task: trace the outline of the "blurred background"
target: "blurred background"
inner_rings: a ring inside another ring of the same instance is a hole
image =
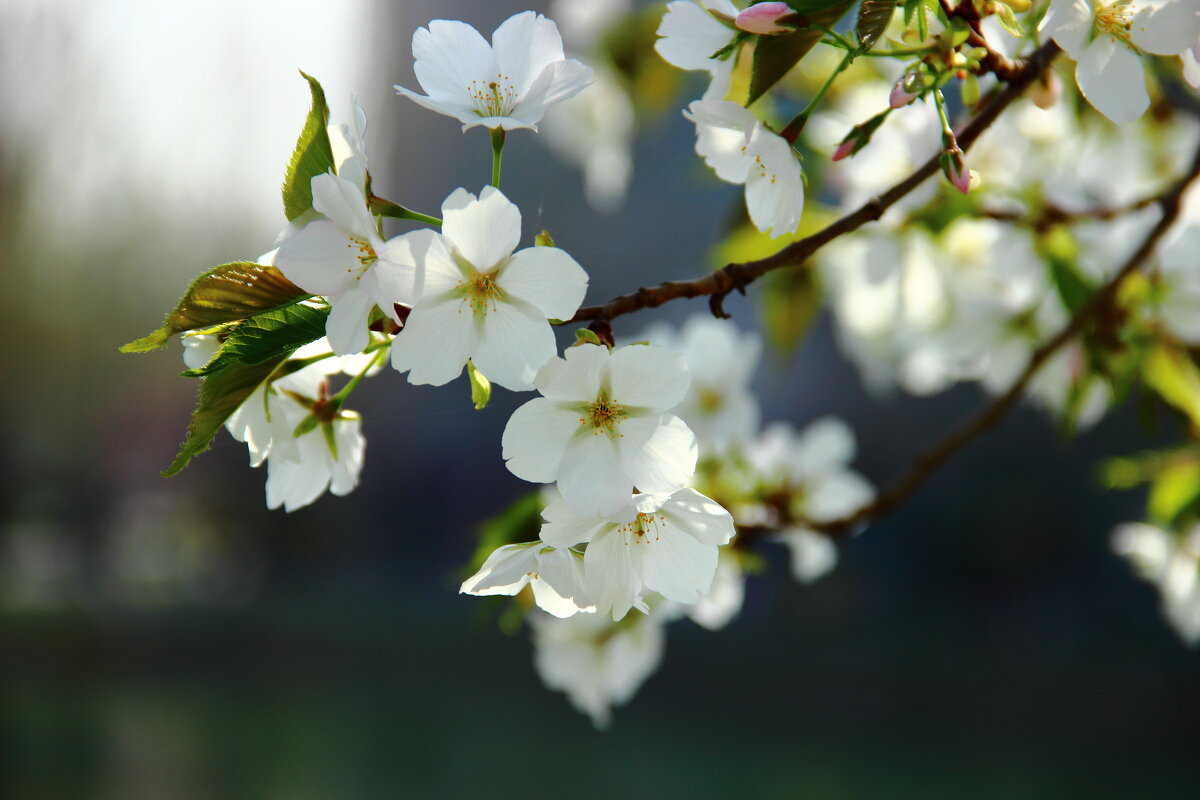
[[[809,588],[790,581],[783,552],[767,548],[768,574],[751,579],[744,614],[720,634],[673,624],[663,665],[604,733],[538,682],[525,633],[503,634],[480,600],[455,594],[479,524],[526,490],[499,459],[499,431],[523,397],[500,391],[485,412],[471,410],[465,385],[411,387],[390,370],[360,387],[352,405],[364,414],[368,461],[358,490],[290,514],[265,510],[262,472],[247,467],[245,447],[224,435],[180,477],[159,477],[182,439],[197,383],[180,377],[179,345],[147,356],[118,355],[117,346],[151,330],[199,271],[266,251],[284,221],[277,188],[310,99],[297,68],[322,80],[335,118],[346,122],[352,92],[369,115],[368,148],[377,193],[433,214],[457,185],[478,192],[491,167],[487,136],[394,97],[393,82],[412,87],[411,32],[434,17],[464,18],[485,33],[526,4],[514,2],[253,0],[185,4],[127,0],[0,0],[0,237],[3,460],[0,494],[0,795],[17,798],[270,798],[514,796],[629,797],[1180,797],[1196,791],[1200,663],[1159,617],[1157,592],[1107,551],[1112,526],[1142,516],[1141,496],[1101,492],[1094,471],[1103,455],[1134,453],[1152,443],[1130,406],[1069,443],[1043,414],[1022,408],[938,475],[904,508],[845,547],[837,571]],[[672,110],[639,131],[628,203],[605,216],[588,209],[579,172],[556,161],[540,136],[517,132],[505,152],[505,190],[524,212],[524,245],[543,227],[591,273],[590,303],[660,280],[694,277],[712,266],[709,248],[741,201],[741,189],[716,183],[692,153],[693,127]],[[926,399],[869,396],[821,320],[795,360],[768,356],[757,381],[766,420],[844,416],[860,435],[859,469],[877,483],[902,469],[922,445],[984,399],[973,387]],[[684,301],[621,321],[619,335],[704,309]],[[740,326],[754,327],[754,291],[727,304]]]

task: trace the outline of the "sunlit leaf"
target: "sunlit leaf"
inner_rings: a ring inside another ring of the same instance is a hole
[[[758,37],[754,48],[752,76],[746,105],[751,105],[785,76],[824,36],[823,32],[813,27],[802,27],[793,33],[783,35]],[[813,0],[813,2],[793,2],[789,4],[797,12],[807,17],[811,25],[831,26],[838,21],[852,4],[854,0]]]
[[[1148,385],[1152,388],[1167,402],[1187,415],[1193,426],[1200,427],[1200,370],[1192,359],[1184,352],[1167,344],[1163,343],[1153,349],[1144,362],[1143,375]]]
[[[196,278],[159,329],[120,348],[122,352],[147,352],[164,346],[171,335],[244,319],[266,311],[290,305],[311,296],[292,283],[275,267],[249,262],[236,262],[218,266]]]
[[[241,322],[227,335],[215,357],[201,368],[184,372],[183,376],[200,377],[211,375],[236,363],[254,365],[277,360],[281,356],[286,357],[300,347],[324,336],[329,311],[304,305],[295,305],[260,314]]]
[[[1165,526],[1171,526],[1187,511],[1195,507],[1200,497],[1200,463],[1193,460],[1178,460],[1166,466],[1152,483],[1147,506],[1149,515],[1152,520]]]
[[[302,72],[300,73],[309,84],[312,97],[312,104],[288,166],[282,189],[283,200],[286,218],[290,221],[312,208],[311,179],[316,176],[335,169],[333,153],[327,130],[329,113],[322,87],[316,79]]]
[[[856,29],[860,44],[864,51],[870,50],[877,42],[888,26],[896,6],[895,0],[862,0],[858,14]]]

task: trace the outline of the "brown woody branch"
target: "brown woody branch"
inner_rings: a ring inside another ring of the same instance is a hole
[[[723,317],[722,300],[733,291],[744,292],[746,286],[774,269],[801,265],[822,247],[842,235],[856,230],[865,224],[878,219],[892,206],[941,168],[935,155],[907,178],[877,197],[816,233],[792,243],[770,256],[756,261],[729,264],[710,274],[694,280],[665,282],[654,287],[644,287],[600,305],[581,308],[568,322],[611,321],[617,317],[645,308],[656,307],[675,299],[708,296],[714,313]],[[966,151],[1009,105],[1019,97],[1031,83],[1039,78],[1060,50],[1054,42],[1048,42],[1021,62],[1012,79],[957,136],[959,147]]]

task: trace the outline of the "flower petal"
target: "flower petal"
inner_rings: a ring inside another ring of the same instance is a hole
[[[665,411],[677,405],[686,395],[690,382],[690,376],[685,359],[679,354],[670,352],[654,345],[633,345],[620,348],[613,353],[610,360],[610,369],[612,398],[623,406],[644,408],[656,411]]]
[[[528,542],[501,546],[492,552],[478,571],[461,584],[459,593],[479,596],[502,595],[514,595],[527,585],[537,570],[537,554],[541,546],[540,542]]]
[[[590,403],[595,401],[600,390],[602,378],[610,357],[608,349],[602,345],[585,344],[568,348],[562,358],[554,358],[546,362],[539,370],[534,380],[535,387],[547,398],[566,403]]]
[[[474,328],[469,312],[458,299],[450,299],[439,303],[420,303],[411,313],[405,326],[396,337],[391,347],[391,364],[400,372],[409,371],[409,383],[443,385],[460,375],[474,345]]]
[[[521,216],[518,208],[496,188],[489,186],[484,188],[478,200],[464,203],[457,192],[451,196],[456,202],[443,204],[443,218],[442,233],[477,272],[489,272],[510,255],[519,243],[521,230]]]
[[[580,427],[579,414],[564,409],[544,398],[535,398],[519,407],[510,418],[502,435],[502,455],[510,472],[524,480],[536,483],[551,483],[557,478],[561,461],[570,439]]]
[[[574,512],[566,501],[560,497],[543,510],[542,515],[544,521],[538,537],[545,543],[554,547],[565,548],[588,542],[609,523],[605,518],[581,517]]]
[[[658,420],[652,416],[632,417],[621,423],[621,431],[625,438],[621,440],[620,455],[621,470],[641,492],[657,493],[671,493],[685,487],[695,473],[698,451],[695,436],[682,420],[670,414],[662,414]],[[626,445],[642,438],[645,443],[635,447]]]
[[[364,462],[365,450],[365,439],[361,433],[361,419],[356,413],[353,417],[338,419],[333,423],[335,440],[337,445],[337,457],[332,464],[329,490],[334,495],[343,496],[352,491],[358,484]]]
[[[432,20],[426,28],[418,28],[413,34],[412,51],[415,58],[414,71],[421,86],[432,100],[449,107],[475,109],[475,104],[471,95],[472,85],[486,85],[498,72],[491,47],[475,28],[463,22],[451,20]],[[404,90],[406,95],[419,102],[418,97]]]
[[[711,70],[723,62],[711,60],[712,55],[732,41],[734,32],[715,19],[704,9],[689,0],[676,0],[667,4],[667,10],[657,30],[659,38],[654,49],[669,63],[683,70]]]
[[[1095,24],[1095,13],[1091,0],[1052,0],[1049,9],[1039,25],[1039,31],[1050,37],[1073,59],[1077,61],[1081,58],[1091,38]]]
[[[715,545],[700,542],[684,528],[669,520],[657,520],[657,524],[648,525],[644,535],[631,537],[630,549],[639,562],[641,578],[646,588],[656,591],[671,600],[688,604],[696,603],[710,587],[717,567],[718,549]]]
[[[595,602],[597,614],[611,614],[613,620],[621,620],[638,601],[641,589],[641,581],[633,565],[632,550],[623,536],[610,528],[594,538],[585,552],[584,564],[589,596]]]
[[[1147,52],[1159,55],[1178,55],[1195,46],[1200,38],[1200,8],[1194,1],[1176,0],[1146,7],[1139,11],[1131,22],[1130,37],[1134,45]]]
[[[323,173],[312,178],[311,185],[314,209],[327,217],[345,232],[365,241],[373,241],[378,239],[374,219],[366,205],[362,189],[349,181],[329,173]]]
[[[1098,36],[1087,48],[1077,64],[1076,80],[1082,93],[1093,106],[1116,124],[1124,124],[1139,119],[1149,106],[1150,100],[1146,89],[1144,71],[1139,57],[1127,48],[1117,43],[1107,36]]]
[[[693,489],[686,488],[672,494],[658,511],[677,527],[687,530],[690,536],[703,543],[715,546],[727,544],[735,534],[734,520],[729,512],[718,503]]]
[[[328,297],[331,309],[326,326],[326,334],[331,348],[337,356],[353,355],[362,352],[370,342],[367,321],[371,310],[375,305],[375,300],[356,283],[348,288],[344,292]]]
[[[528,391],[534,388],[533,380],[539,367],[555,357],[556,345],[552,329],[544,317],[528,303],[507,301],[496,301],[486,312],[480,335],[471,355],[476,367],[491,381],[513,391]]]
[[[618,452],[617,441],[597,431],[576,436],[569,441],[563,454],[558,469],[558,487],[563,497],[577,514],[584,517],[597,517],[615,514],[628,505],[633,492],[633,483],[624,470]]]
[[[492,34],[492,51],[501,76],[512,84],[518,95],[525,95],[537,77],[549,66],[564,59],[562,41],[556,23],[533,11],[526,11],[509,17]]]
[[[290,280],[305,291],[326,296],[340,293],[347,287],[361,266],[347,234],[334,223],[327,220],[318,220],[310,223],[294,235],[282,242],[275,257],[275,266]]]
[[[496,279],[497,285],[511,295],[534,305],[546,318],[565,320],[570,319],[578,309],[586,293],[588,278],[582,267],[566,252],[556,247],[541,246],[524,249],[516,253],[505,263]]]

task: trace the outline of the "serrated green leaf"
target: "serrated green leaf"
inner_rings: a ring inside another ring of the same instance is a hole
[[[856,30],[860,45],[864,52],[870,50],[877,42],[889,25],[896,6],[894,0],[862,0],[858,14]]]
[[[746,105],[751,105],[784,77],[822,38],[823,32],[813,27],[803,27],[792,33],[774,36],[759,36],[755,44],[749,92]],[[789,3],[794,10],[807,16],[811,25],[831,26],[838,21],[852,4],[854,0],[820,0],[810,3],[797,2]]]
[[[276,369],[287,358],[286,354],[275,360],[254,365],[233,364],[205,378],[201,383],[198,404],[189,424],[187,436],[179,452],[169,467],[163,472],[163,476],[171,476],[183,470],[192,459],[209,448],[214,437],[226,421]]]
[[[329,311],[304,305],[293,305],[254,316],[239,323],[226,337],[215,357],[203,367],[181,373],[187,377],[205,377],[235,364],[256,365],[288,356],[298,348],[324,336]]]
[[[164,346],[171,335],[244,319],[266,311],[290,305],[311,296],[292,283],[275,267],[251,262],[235,262],[216,267],[196,278],[159,329],[120,348],[121,352],[147,352]]]
[[[316,79],[302,72],[300,73],[310,85],[312,103],[288,166],[282,190],[283,203],[286,217],[290,221],[312,208],[311,180],[315,176],[336,170],[333,153],[327,130],[329,112],[322,87]]]

